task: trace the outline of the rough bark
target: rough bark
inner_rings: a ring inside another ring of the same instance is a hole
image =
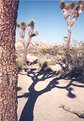
[[[17,121],[17,100],[16,98],[17,94],[16,90],[17,80],[17,73],[15,57],[15,36],[16,22],[17,14],[18,4],[18,0],[0,0],[0,121]]]
[[[69,48],[70,44],[71,36],[71,25],[68,25],[68,29],[67,40],[66,48]]]

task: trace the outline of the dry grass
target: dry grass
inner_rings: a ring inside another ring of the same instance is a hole
[[[65,64],[67,63],[63,61],[66,60],[66,57],[68,62],[67,66],[68,64],[68,70],[70,70],[74,68],[75,67],[84,68],[84,44],[82,44],[79,46],[80,45],[76,46],[71,46],[68,54],[67,55],[67,50],[63,47],[65,46],[58,45],[60,46],[54,45],[50,46],[43,43],[37,42],[37,40],[35,44],[35,42],[31,42],[29,47],[28,50],[28,56],[32,56],[33,58],[33,56],[38,58],[38,61],[37,62],[39,66],[43,64],[43,63],[47,63],[49,65],[54,65],[58,63],[60,62],[58,61],[61,61],[65,63]],[[21,59],[23,55],[23,53],[24,49],[23,51],[21,46],[21,50],[19,46],[19,48],[16,52],[17,60],[17,64],[20,65]],[[28,57],[28,61],[30,61],[29,59]],[[33,59],[32,61],[34,61]]]

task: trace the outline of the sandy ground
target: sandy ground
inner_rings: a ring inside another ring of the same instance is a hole
[[[35,72],[33,68],[31,71],[25,72],[20,72],[22,73],[18,75],[18,113],[18,117],[19,121],[84,121],[84,118],[82,118],[78,115],[84,116],[84,83],[81,83],[77,81],[73,81],[69,80],[60,79],[55,75],[53,71],[51,72],[43,71],[45,72],[39,73]]]

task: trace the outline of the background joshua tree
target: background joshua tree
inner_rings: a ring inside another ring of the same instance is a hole
[[[84,9],[84,1],[80,0],[82,1],[74,2],[75,1],[70,2],[66,2],[62,1],[60,5],[60,7],[64,15],[65,20],[66,18],[68,28],[67,41],[66,46],[68,49],[70,45],[71,35],[71,29],[74,24],[75,23],[77,19],[83,11]]]
[[[17,80],[17,73],[15,57],[15,36],[16,22],[17,14],[18,4],[18,0],[0,0],[0,121],[17,121],[17,102],[16,98],[17,94],[16,90]]]
[[[27,26],[23,21],[19,26],[17,23],[17,25],[21,30],[20,36],[21,38],[22,44],[23,42],[24,50],[22,62],[22,66],[27,64],[27,53],[28,47],[30,43],[30,41],[33,39],[31,38],[35,36],[39,33],[36,31],[34,31],[35,24],[34,20],[30,20],[30,22],[28,24],[29,29],[28,34],[28,41],[26,41],[24,40],[25,34],[25,30]]]
[[[68,61],[71,59],[70,51],[70,47],[71,33],[71,29],[74,24],[75,23],[77,19],[83,11],[84,9],[84,1],[80,1],[74,2],[75,1],[70,2],[66,2],[62,1],[60,5],[60,7],[64,15],[65,20],[66,18],[68,29],[68,33],[65,39],[66,44],[65,42],[66,46],[65,44],[65,62],[67,66],[66,65],[67,69],[65,69],[69,71],[70,70],[70,66],[68,65],[72,65],[69,63],[72,61]]]

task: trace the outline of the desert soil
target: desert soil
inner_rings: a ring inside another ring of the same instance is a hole
[[[18,78],[18,88],[17,86],[18,94],[18,117],[19,121],[84,121],[84,83],[80,83],[79,81],[74,80],[74,81],[62,79],[59,79],[52,71],[51,74],[48,70],[48,73],[45,69],[42,73],[38,72],[40,70],[35,71],[33,67],[32,67],[31,71],[29,68],[28,72],[24,72],[19,73]],[[54,65],[54,69],[57,70],[58,67],[55,67]]]

